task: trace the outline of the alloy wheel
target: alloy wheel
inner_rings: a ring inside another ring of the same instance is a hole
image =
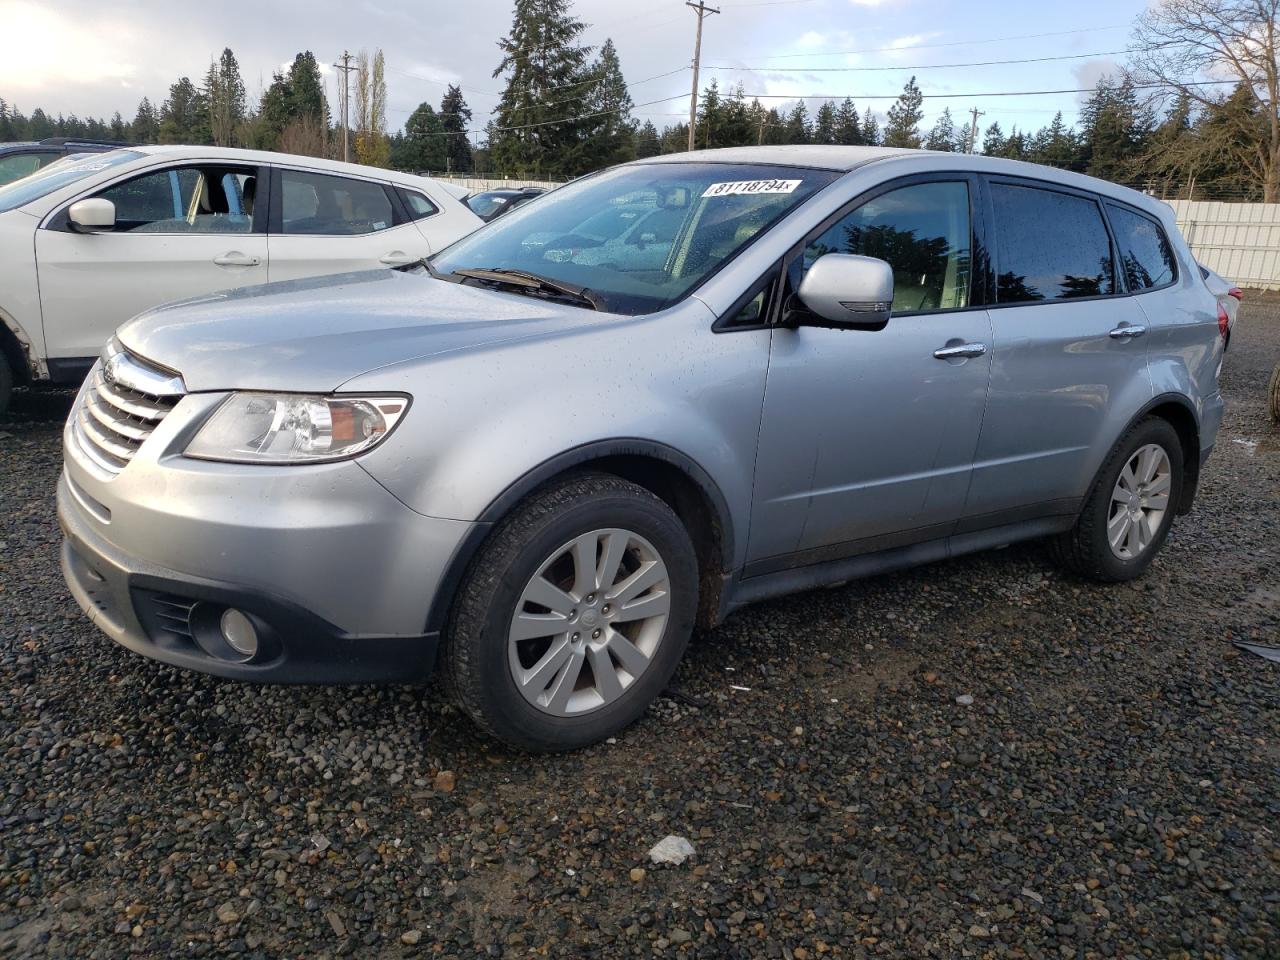
[[[509,627],[508,662],[516,687],[529,703],[552,716],[569,717],[583,714],[615,702],[646,671],[663,637],[671,605],[669,573],[660,555],[646,539],[628,529],[608,528],[585,532],[547,556],[522,591]]]
[[[1168,508],[1171,488],[1172,469],[1168,453],[1159,444],[1147,444],[1133,453],[1120,473],[1112,493],[1107,522],[1107,538],[1114,555],[1122,560],[1133,560],[1145,551],[1159,532]]]

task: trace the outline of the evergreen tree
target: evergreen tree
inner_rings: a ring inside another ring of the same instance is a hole
[[[590,97],[582,102],[586,108],[581,133],[581,140],[572,159],[576,169],[590,170],[634,159],[636,129],[631,114],[633,102],[628,90],[612,39],[606,39],[591,70]]]
[[[4,99],[0,97],[0,142],[14,141],[21,138],[16,135],[15,128],[16,127],[12,110]]]
[[[204,91],[209,111],[209,126],[213,144],[220,146],[232,146],[238,143],[237,137],[246,115],[246,91],[237,61],[230,48],[225,48],[217,61],[211,63],[206,78]]]
[[[951,152],[956,150],[956,135],[952,118],[949,108],[946,108],[932,127],[924,145],[928,150]]]
[[[718,139],[723,118],[721,99],[716,79],[712,79],[711,83],[702,92],[699,98],[694,143],[694,149],[708,149],[714,146],[726,146]]]
[[[141,144],[153,144],[158,142],[159,130],[159,118],[157,112],[149,99],[144,96],[138,105],[134,120],[130,126],[130,139]]]
[[[811,142],[812,132],[806,106],[803,100],[799,100],[786,117],[784,134],[786,144],[805,144]]]
[[[113,115],[109,130],[109,138],[115,140],[125,140],[129,139],[129,131],[128,126],[124,121],[121,113],[117,110]]]
[[[182,77],[170,87],[169,96],[161,109],[158,139],[160,143],[173,144],[206,144],[210,138],[207,102],[205,96],[188,77]]]
[[[1088,174],[1106,179],[1123,180],[1132,178],[1137,170],[1139,156],[1144,153],[1154,124],[1149,110],[1140,103],[1132,78],[1126,74],[1117,82],[1108,76],[1101,79],[1081,110],[1082,139]]]
[[[918,148],[922,144],[918,126],[923,117],[923,97],[913,75],[904,87],[903,92],[890,108],[884,134],[884,146]]]
[[[729,92],[728,98],[724,100],[718,127],[717,146],[740,146],[757,144],[759,136],[759,120],[763,111],[758,104],[748,104],[744,86],[740,83]]]
[[[881,140],[879,126],[878,122],[873,113],[869,105],[864,112],[862,127],[862,143],[869,146],[881,145]]]
[[[1005,141],[1002,129],[998,122],[994,122],[986,128],[982,144],[982,153],[988,156],[1002,156]]]
[[[578,43],[585,24],[569,13],[570,0],[515,0],[511,32],[498,42],[503,56],[492,76],[506,75],[507,82],[497,108],[490,147],[495,165],[503,172],[525,177],[584,172],[574,167],[573,154],[583,135],[582,121],[578,119],[584,99],[589,99],[591,77],[587,62],[591,49]]]
[[[639,160],[658,155],[661,149],[660,136],[652,121],[645,121],[638,132],[636,139],[636,155]]]
[[[813,142],[817,144],[824,144],[828,145],[837,143],[836,130],[837,126],[836,113],[831,101],[824,101],[815,114],[813,133]]]
[[[454,172],[470,172],[473,168],[473,159],[471,146],[467,134],[467,125],[472,121],[472,112],[467,104],[460,87],[449,84],[440,104],[440,122],[446,134],[445,140],[446,168]]]
[[[41,108],[35,108],[28,120],[26,136],[32,140],[40,140],[57,135],[56,125]]]
[[[410,171],[439,171],[445,168],[447,153],[445,130],[442,120],[429,103],[424,102],[419,105],[409,117],[405,125],[403,135],[397,136],[390,144],[390,162],[393,168]]]
[[[859,145],[862,141],[862,134],[856,109],[849,98],[845,98],[836,110],[835,121],[835,142],[845,145]]]

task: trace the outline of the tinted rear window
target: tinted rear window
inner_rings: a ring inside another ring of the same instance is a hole
[[[1049,190],[995,182],[990,189],[995,210],[997,241],[998,299],[1000,303],[1032,302],[1107,295],[1115,293],[1110,242],[1098,205],[1091,199]]]
[[[1130,291],[1138,291],[1166,285],[1176,279],[1175,262],[1170,243],[1161,227],[1151,219],[1126,208],[1108,204],[1108,212]]]

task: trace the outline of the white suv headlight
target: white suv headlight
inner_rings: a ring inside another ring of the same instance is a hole
[[[241,392],[231,394],[197,432],[184,451],[187,457],[228,462],[282,464],[309,463],[338,460],[367,451],[384,440],[409,407],[409,398],[402,396],[361,397]]]

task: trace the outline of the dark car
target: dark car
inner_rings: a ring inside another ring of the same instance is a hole
[[[132,145],[128,142],[55,137],[37,141],[0,143],[0,185],[6,184],[26,176],[55,161],[71,154],[100,153]]]
[[[514,188],[500,188],[473,195],[466,199],[466,203],[474,213],[487,223],[501,215],[545,193],[547,188],[533,186]]]

